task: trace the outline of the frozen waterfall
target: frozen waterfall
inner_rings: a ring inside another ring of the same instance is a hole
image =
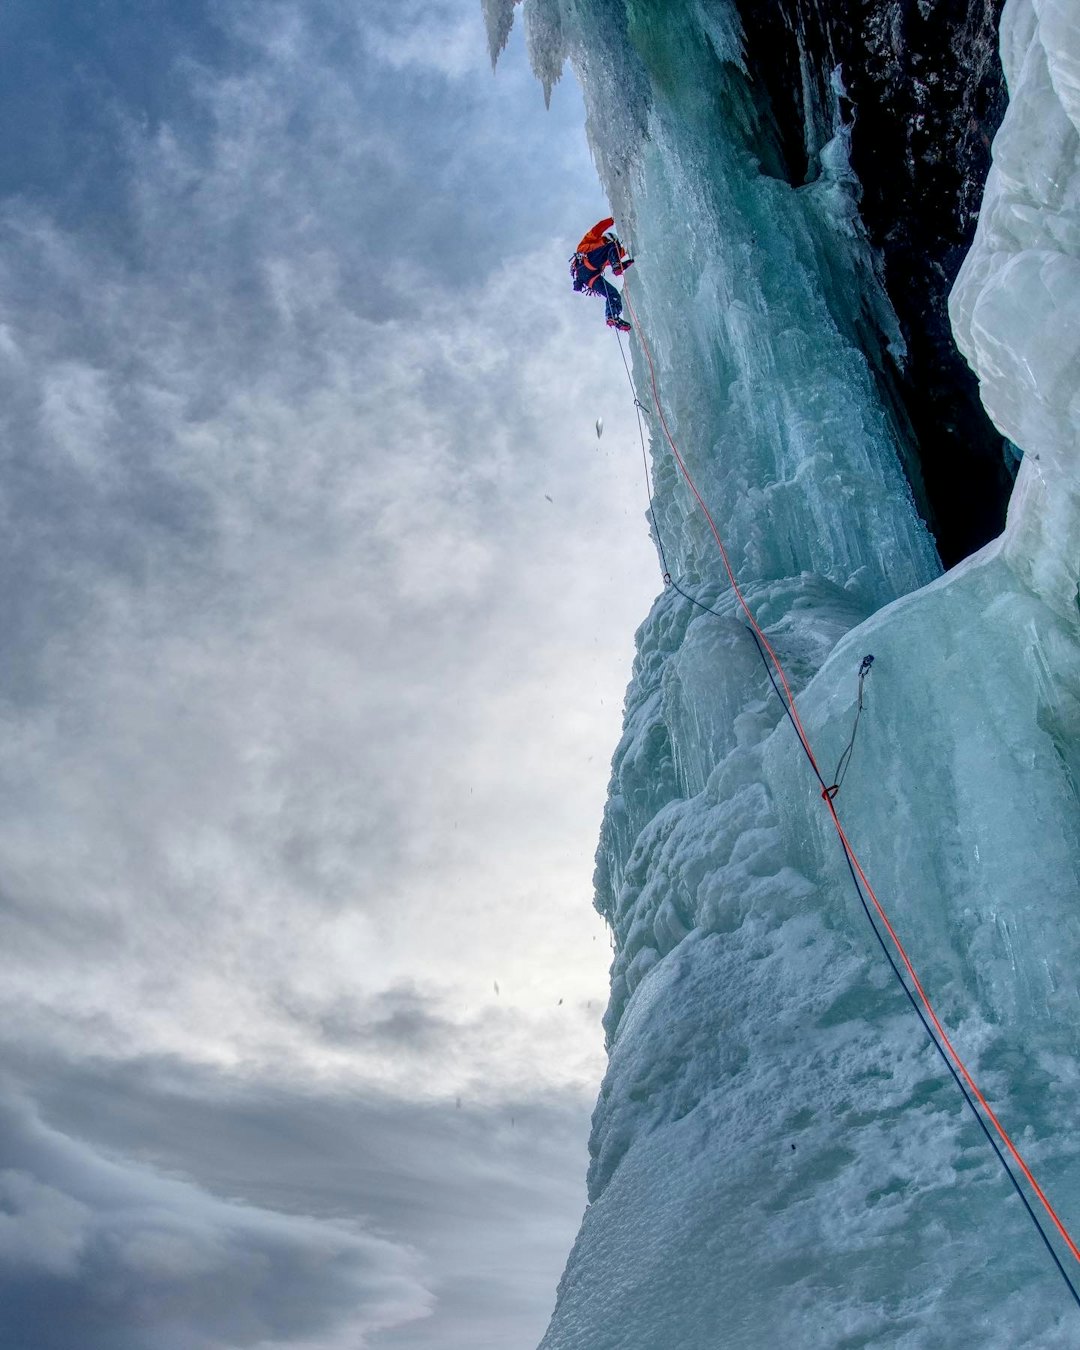
[[[806,102],[806,182],[785,175],[734,3],[625,4],[618,0],[525,0],[533,63],[549,88],[568,57],[584,88],[597,167],[638,264],[629,289],[654,355],[668,422],[721,529],[745,594],[794,681],[800,712],[823,766],[835,764],[851,732],[860,657],[876,655],[854,758],[837,805],[846,828],[950,1034],[1066,1221],[1080,1231],[1080,997],[1080,163],[1080,25],[1073,0],[1007,0],[1000,43],[1010,95],[974,243],[951,297],[951,321],[996,425],[1024,454],[1003,536],[943,574],[926,524],[916,435],[892,373],[904,366],[904,340],[860,213],[843,69]],[[666,590],[642,625],[598,856],[597,903],[616,937],[607,1025],[611,1059],[593,1120],[590,1200],[541,1350],[833,1350],[863,1346],[1049,1350],[1080,1345],[1080,1313],[885,962],[857,902],[830,820],[735,603],[704,521],[654,426],[655,525],[673,573],[715,616]],[[514,5],[488,3],[494,46],[505,40]],[[634,380],[648,387],[638,346]]]

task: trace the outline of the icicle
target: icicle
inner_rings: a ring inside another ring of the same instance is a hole
[[[550,106],[551,91],[561,77],[567,54],[567,47],[558,0],[525,0],[524,16],[527,50],[532,70],[543,86],[546,106]]]
[[[506,46],[513,26],[515,0],[481,0],[487,32],[493,71],[495,69],[499,56]]]

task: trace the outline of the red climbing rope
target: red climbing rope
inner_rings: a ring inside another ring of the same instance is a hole
[[[866,875],[839,819],[834,800],[835,794],[827,788],[820,794],[828,810],[835,830],[851,867],[861,881],[890,937],[932,1024],[956,1067],[1030,1185],[1073,1257],[1080,1263],[1080,1250],[1015,1144],[992,1108],[945,1031],[897,933]],[[624,285],[623,295],[649,368],[653,399],[664,434],[683,477],[704,515],[718,548],[733,591],[756,637],[767,652],[786,695],[788,713],[815,775],[824,784],[808,737],[799,718],[793,693],[779,658],[765,636],[739,586],[722,538],[711,513],[696,485],[670,431],[660,399],[655,368],[649,345],[628,293],[628,287]]]
[[[799,719],[791,689],[780,661],[757,621],[739,586],[722,538],[713,518],[692,477],[678,449],[667,423],[660,400],[656,374],[651,352],[628,293],[628,288],[624,283],[623,298],[634,322],[635,329],[648,363],[654,403],[667,440],[675,459],[686,482],[702,510],[718,548],[731,585],[753,630],[770,657],[786,694],[793,721],[800,739],[814,769],[818,773],[818,767],[807,736]]]
[[[1080,1261],[1080,1250],[1008,1133],[987,1101],[944,1029],[923,987],[903,945],[866,875],[838,817],[833,798],[824,797],[837,834],[850,861],[888,932],[934,1027],[961,1074],[1029,1183],[1074,1258]]]

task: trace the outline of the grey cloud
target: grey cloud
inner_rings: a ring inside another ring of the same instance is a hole
[[[29,1090],[41,1091],[43,1114],[66,1119],[98,1149],[137,1157],[141,1166],[184,1176],[208,1193],[232,1195],[249,1207],[330,1220],[362,1212],[371,1230],[419,1254],[434,1301],[432,1317],[373,1334],[370,1350],[503,1350],[537,1343],[554,1302],[554,1278],[574,1233],[583,1200],[587,1103],[583,1096],[555,1093],[499,1102],[473,1096],[420,1103],[367,1091],[353,1093],[286,1079],[274,1085],[225,1077],[151,1058],[127,1065],[32,1059],[19,1070]]]
[[[194,61],[207,67],[233,65],[243,57],[218,18],[219,7],[206,0],[188,0],[181,10],[169,0],[145,0],[136,7],[119,0],[104,0],[92,7],[68,4],[61,0],[6,4],[0,14],[0,115],[7,132],[0,143],[0,195],[19,195],[32,203],[45,200],[61,222],[99,233],[122,246],[128,182],[123,130],[126,120],[150,129],[181,110],[193,117],[184,65]]]
[[[449,1052],[455,1039],[464,1036],[464,1027],[445,1013],[444,999],[423,994],[412,985],[400,983],[378,992],[367,1000],[335,991],[327,998],[301,998],[292,990],[279,991],[275,1000],[285,1013],[309,1029],[324,1043],[346,1046],[364,1044],[389,1053],[407,1053],[420,1056]]]
[[[42,1123],[26,1105],[9,1099],[0,1103],[0,1145],[6,1165],[0,1173],[0,1343],[42,1350],[68,1350],[75,1341],[87,1350],[147,1350],[149,1335],[156,1350],[227,1350],[296,1342],[329,1347],[362,1347],[374,1331],[427,1315],[431,1302],[412,1251],[344,1221],[278,1213],[252,1204],[220,1200],[195,1184],[165,1176],[141,1164],[112,1159]]]

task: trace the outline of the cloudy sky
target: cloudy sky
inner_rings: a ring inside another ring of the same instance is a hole
[[[590,906],[592,857],[636,626],[657,588],[631,402],[601,307],[570,292],[565,261],[580,233],[607,211],[588,158],[578,91],[564,78],[548,112],[516,37],[493,79],[478,0],[11,0],[0,12],[0,731],[0,1343],[28,1350],[530,1350],[540,1338],[581,1212],[588,1117],[600,1072],[608,938]]]

